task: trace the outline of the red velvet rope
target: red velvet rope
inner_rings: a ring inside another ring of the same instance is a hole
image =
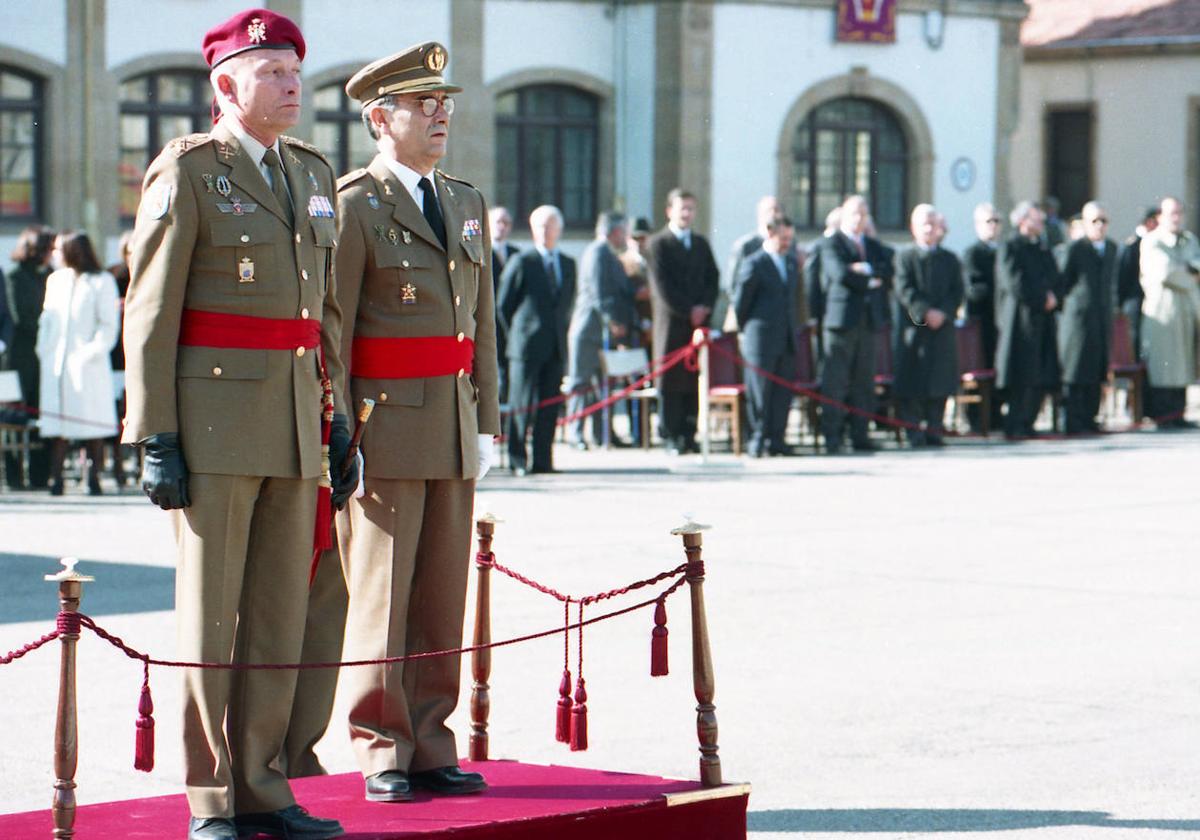
[[[45,635],[33,642],[27,644],[3,656],[0,656],[0,665],[5,665],[10,664],[16,660],[38,649],[49,642],[60,637],[60,631],[56,630]]]
[[[671,570],[662,572],[655,576],[620,588],[581,597],[564,594],[556,590],[497,563],[493,559],[492,564],[493,569],[535,590],[551,596],[564,603],[590,604],[613,598],[685,573],[688,569],[688,563],[684,563]]]

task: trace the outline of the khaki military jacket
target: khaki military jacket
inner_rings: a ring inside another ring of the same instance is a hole
[[[340,361],[341,314],[335,297],[336,193],[331,167],[316,149],[292,138],[281,137],[281,155],[295,212],[294,230],[259,170],[223,123],[208,133],[173,139],[147,170],[130,256],[131,281],[126,299],[124,337],[126,357],[127,411],[123,440],[131,444],[157,433],[178,432],[188,469],[202,473],[312,478],[320,475],[321,354],[313,350],[223,349],[178,345],[183,309],[278,319],[319,319],[322,325],[321,346],[335,392],[336,411],[343,412],[344,370]]]
[[[499,420],[493,289],[491,281],[491,247],[485,200],[473,186],[437,172],[434,181],[446,227],[448,247],[445,251],[409,192],[379,156],[366,168],[348,174],[339,180],[337,272],[339,302],[346,319],[342,337],[342,353],[348,373],[347,401],[356,406],[364,396],[377,401],[363,440],[366,476],[391,479],[471,479],[478,473],[478,434],[499,434]],[[353,375],[352,343],[356,336],[397,338],[443,336],[474,340],[473,374],[401,379],[367,379]]]

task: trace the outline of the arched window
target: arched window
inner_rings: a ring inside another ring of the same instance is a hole
[[[376,148],[361,120],[360,104],[346,95],[344,88],[345,81],[321,87],[314,95],[315,119],[312,142],[328,156],[337,176],[367,165],[376,153]]]
[[[594,223],[597,207],[597,166],[599,101],[595,96],[573,87],[549,84],[527,86],[498,96],[496,100],[496,203],[508,207],[517,219],[525,218],[536,206],[552,203],[562,211],[567,227],[588,228]]]
[[[852,97],[844,97],[825,102],[812,110],[798,127],[792,145],[793,167],[790,188],[791,209],[799,227],[820,229],[828,212],[838,206],[847,195],[858,193],[867,197],[877,229],[904,229],[907,204],[908,150],[905,135],[897,118],[891,110],[874,100]]]
[[[43,84],[40,79],[12,68],[0,66],[0,221],[34,221],[42,217],[43,143]]]
[[[120,179],[119,213],[127,221],[136,215],[146,168],[169,140],[182,135],[209,130],[212,125],[212,95],[207,75],[203,71],[185,70],[167,70],[140,75],[124,81],[120,88],[120,155],[118,164]]]

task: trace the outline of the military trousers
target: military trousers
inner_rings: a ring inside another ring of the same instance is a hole
[[[300,655],[307,608],[307,590],[317,489],[317,479],[237,476],[194,473],[188,478],[192,505],[174,513],[179,553],[176,585],[177,658],[187,661],[255,663],[297,662]],[[235,814],[272,811],[290,806],[295,800],[277,760],[284,742],[296,679],[295,670],[184,670],[183,725],[185,780],[190,811],[196,817],[229,817]]]
[[[466,589],[470,565],[474,480],[415,480],[366,478],[364,498],[352,500],[338,518],[339,531],[345,528],[343,561],[349,596],[344,656],[346,660],[378,659],[461,647]],[[456,737],[445,722],[458,704],[461,656],[449,655],[392,664],[345,667],[340,686],[348,700],[350,739],[364,777],[390,770],[413,772],[457,764]]]
[[[324,775],[326,771],[315,752],[316,745],[324,736],[331,718],[339,673],[338,668],[322,668],[299,671],[282,758],[284,771],[289,778]],[[341,659],[347,608],[347,592],[339,551],[336,547],[323,552],[308,594],[308,608],[300,663],[336,662]],[[340,535],[334,534],[336,546]]]

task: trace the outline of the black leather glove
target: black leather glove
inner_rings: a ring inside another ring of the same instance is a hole
[[[339,510],[343,508],[350,497],[356,489],[359,482],[359,470],[357,457],[347,465],[347,459],[351,438],[348,421],[346,415],[336,414],[333,417],[330,438],[330,467],[332,491],[332,504]]]
[[[142,442],[144,453],[141,481],[142,489],[154,504],[165,510],[179,509],[191,506],[188,488],[188,472],[176,432],[151,435]]]

